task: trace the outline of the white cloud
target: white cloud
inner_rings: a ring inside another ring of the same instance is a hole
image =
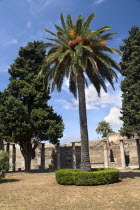
[[[106,121],[112,125],[110,126],[114,129],[112,130],[119,131],[117,130],[121,128],[119,127],[121,127],[123,123],[120,119],[120,117],[123,115],[120,113],[120,109],[116,107],[112,107],[114,108],[111,108],[109,114],[103,119]]]
[[[12,39],[8,40],[2,40],[0,41],[0,45],[4,47],[10,45],[14,45],[18,43],[18,40],[16,39]]]
[[[0,68],[0,73],[7,72],[9,71],[5,69],[1,70]]]
[[[34,15],[35,15],[41,12],[48,6],[53,4],[58,5],[59,5],[65,1],[63,0],[58,0],[60,1],[56,0],[26,0],[26,1],[29,5],[31,13]]]
[[[101,97],[99,97],[93,85],[91,83],[88,88],[85,88],[86,100],[86,102],[87,110],[103,108],[109,105],[114,105],[118,107],[122,106],[121,105],[121,92],[120,90],[116,91],[105,93],[102,88],[101,93]],[[69,101],[64,100],[58,101],[57,99],[57,103],[59,103],[63,104],[65,109],[78,109],[78,100],[77,100],[73,98]],[[64,90],[68,91],[68,81],[67,79],[64,83]]]
[[[69,92],[69,79],[65,78],[64,81],[62,88],[64,90],[67,92]]]
[[[95,0],[94,3],[96,5],[98,5],[104,2],[106,0]]]

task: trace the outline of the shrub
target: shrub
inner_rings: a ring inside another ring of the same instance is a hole
[[[95,169],[90,172],[83,172],[79,169],[62,169],[57,171],[56,172],[56,177],[57,183],[65,185],[72,185],[87,186],[100,185],[114,183],[118,181],[119,179],[119,170],[117,169]]]
[[[9,165],[9,154],[6,152],[0,152],[0,179],[4,177],[5,170],[7,170]]]

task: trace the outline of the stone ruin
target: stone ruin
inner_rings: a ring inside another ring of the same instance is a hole
[[[103,138],[99,140],[89,142],[89,147],[91,167],[94,168],[117,168],[121,169],[130,168],[134,169],[135,168],[140,168],[140,137],[136,136],[131,139],[127,139],[127,137],[123,137],[118,134],[109,134],[107,138]],[[41,143],[35,151],[34,157],[31,162],[31,169],[38,169],[42,170],[50,168],[54,169],[69,168],[80,168],[81,154],[81,143],[72,142],[67,144],[61,145],[58,144],[56,145]],[[24,160],[22,154],[21,154],[19,145],[12,143],[7,143],[5,141],[1,149],[5,151],[9,152],[9,171],[19,171],[25,169],[24,164]]]

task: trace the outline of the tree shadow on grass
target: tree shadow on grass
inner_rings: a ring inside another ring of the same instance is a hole
[[[52,168],[50,169],[42,169],[44,170],[40,169],[33,169],[28,172],[24,171],[26,170],[14,171],[16,172],[11,171],[5,172],[8,173],[52,173],[56,171],[56,169]]]
[[[123,171],[125,172],[121,171],[119,172],[119,176],[121,179],[130,178],[135,179],[133,178],[140,177],[140,169],[139,171],[137,170],[138,171],[133,170],[131,171]]]
[[[19,179],[5,179],[7,178],[3,179],[0,181],[0,184],[12,182],[17,182],[21,180]]]
[[[43,169],[45,170],[36,169],[30,170],[29,173],[52,173],[56,171],[56,169],[52,169],[54,168],[50,169]]]

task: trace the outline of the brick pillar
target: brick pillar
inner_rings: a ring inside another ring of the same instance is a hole
[[[136,139],[136,145],[137,149],[138,161],[138,166],[140,169],[140,140],[138,139]]]
[[[12,171],[15,171],[16,165],[16,148],[14,143],[12,146]]]
[[[124,149],[123,140],[120,140],[120,149],[121,157],[122,169],[125,169],[126,167],[125,156]]]
[[[75,169],[76,169],[76,151],[75,142],[72,142],[72,168]]]
[[[109,164],[108,155],[108,142],[106,141],[104,141],[104,166],[105,168],[109,168]]]
[[[60,144],[58,142],[56,147],[57,153],[57,169],[59,170],[61,168],[60,155]]]
[[[42,170],[45,169],[45,150],[44,145],[46,144],[42,143],[41,154],[41,168]]]

